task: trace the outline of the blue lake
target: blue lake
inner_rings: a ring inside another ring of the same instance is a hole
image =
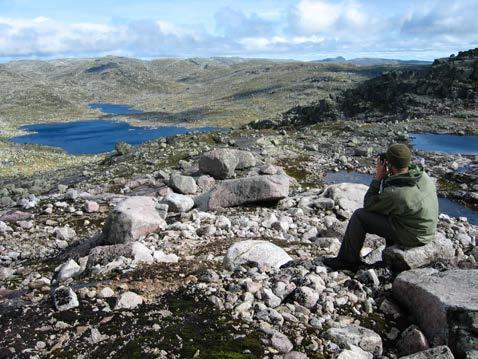
[[[96,119],[71,122],[27,125],[21,128],[32,133],[22,136],[12,138],[11,141],[17,143],[43,145],[62,148],[66,153],[75,155],[86,154],[92,154],[113,151],[117,142],[125,142],[133,145],[137,145],[156,138],[188,133],[193,132],[208,132],[222,129],[211,127],[196,128],[192,130],[184,127],[174,126],[165,126],[154,128],[134,126],[124,122]],[[104,104],[90,104],[90,107],[99,109],[106,114],[115,115],[123,115],[140,114],[141,112],[126,105]]]
[[[465,136],[445,134],[415,133],[411,135],[411,144],[416,150],[451,153],[458,153],[468,155],[478,155],[478,135],[469,135]]]
[[[97,103],[91,103],[90,102],[89,107],[93,109],[98,109],[106,114],[115,115],[131,115],[140,114],[144,112],[137,110],[128,105],[122,104]]]
[[[467,217],[469,222],[478,226],[478,211],[475,211],[449,199],[438,197],[440,212],[448,215],[452,217]],[[331,172],[327,173],[324,179],[325,183],[329,184],[342,183],[346,182],[351,183],[360,183],[369,186],[373,176],[356,172],[338,171],[340,172]]]

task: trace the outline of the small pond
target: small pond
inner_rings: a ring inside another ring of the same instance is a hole
[[[222,129],[211,127],[196,128],[192,130],[184,127],[176,126],[165,126],[153,128],[147,127],[133,126],[125,122],[102,119],[93,119],[80,121],[29,125],[23,126],[22,129],[31,133],[25,135],[12,138],[11,141],[17,143],[43,145],[62,148],[66,153],[75,155],[86,154],[93,154],[112,151],[117,142],[125,142],[133,145],[137,145],[156,138],[188,133],[193,131],[202,132],[208,132]],[[90,107],[97,108],[110,115],[128,115],[141,113],[141,111],[135,110],[126,105],[102,104],[90,104]]]
[[[412,146],[417,150],[438,152],[451,153],[458,153],[466,155],[478,155],[478,135],[469,135],[465,136],[446,134],[415,133],[412,133],[410,141]]]
[[[475,211],[449,199],[438,197],[440,212],[448,215],[452,217],[467,217],[469,222],[478,226],[478,211]],[[329,184],[342,183],[346,182],[351,183],[359,183],[369,185],[372,179],[371,175],[364,174],[356,172],[338,171],[340,172],[331,172],[327,173],[324,179],[325,183]]]

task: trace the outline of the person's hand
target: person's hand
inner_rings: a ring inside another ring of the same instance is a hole
[[[382,162],[379,157],[378,159],[377,157],[376,166],[376,173],[374,179],[379,181],[385,178],[387,174],[387,170],[385,161]]]

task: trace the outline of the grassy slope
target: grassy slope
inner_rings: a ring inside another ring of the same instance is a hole
[[[12,130],[23,124],[56,120],[62,121],[95,116],[101,113],[88,109],[87,104],[93,101],[125,103],[151,113],[149,117],[153,120],[169,122],[173,121],[200,122],[219,125],[238,126],[258,119],[271,117],[296,105],[309,103],[367,78],[370,73],[369,68],[350,65],[320,64],[297,62],[278,62],[263,60],[232,60],[214,59],[162,60],[146,61],[116,57],[107,57],[99,59],[36,61],[19,61],[0,65],[0,124],[3,130]]]

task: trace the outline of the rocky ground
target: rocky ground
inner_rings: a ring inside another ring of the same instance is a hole
[[[378,124],[348,121],[320,124],[298,130],[236,130],[228,132],[193,134],[152,141],[139,147],[118,146],[117,151],[98,160],[41,175],[2,177],[0,189],[0,331],[0,357],[28,357],[277,358],[401,358],[447,358],[458,357],[475,358],[478,350],[477,323],[478,280],[476,239],[478,228],[463,218],[452,218],[441,213],[436,241],[409,252],[394,248],[384,250],[384,240],[371,235],[362,252],[368,265],[357,272],[332,271],[322,264],[322,257],[336,255],[349,216],[360,205],[367,186],[354,184],[327,185],[323,178],[329,171],[350,170],[372,174],[374,157],[393,141],[406,141],[410,132],[432,131],[476,133],[476,120],[460,118],[428,122],[416,120]],[[415,162],[422,162],[436,181],[441,195],[451,197],[475,208],[478,203],[477,156],[448,155],[416,151]]]

